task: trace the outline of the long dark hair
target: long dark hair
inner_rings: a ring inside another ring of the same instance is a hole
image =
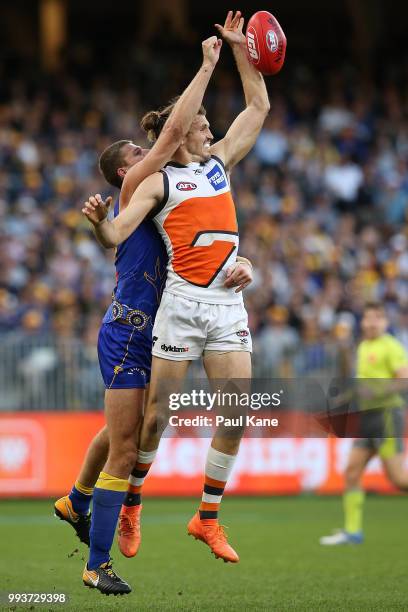
[[[145,114],[142,119],[140,125],[143,130],[147,133],[147,137],[150,142],[155,142],[159,136],[168,118],[173,110],[175,105],[179,98],[179,95],[171,100],[167,106],[161,108],[157,111],[151,111]],[[206,110],[202,104],[197,114],[206,115]]]

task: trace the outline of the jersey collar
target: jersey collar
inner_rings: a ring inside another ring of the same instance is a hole
[[[171,166],[169,167],[182,168],[186,168],[197,169],[201,167],[204,167],[207,162],[190,162],[189,164],[185,165],[175,161],[171,161],[167,163],[166,162],[165,167]]]

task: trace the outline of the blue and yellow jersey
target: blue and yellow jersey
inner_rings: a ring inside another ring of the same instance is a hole
[[[113,302],[108,309],[102,322],[108,323],[118,318],[126,318],[127,311],[140,311],[150,323],[143,328],[151,334],[152,327],[160,301],[166,278],[167,255],[164,244],[152,220],[144,220],[134,232],[122,243],[117,247],[115,260],[116,276],[116,286],[113,293]],[[119,212],[119,202],[116,202],[114,211],[115,217]],[[120,309],[121,305],[124,309]]]
[[[357,352],[357,370],[356,374],[358,379],[370,379],[369,387],[374,393],[378,392],[378,399],[370,399],[362,400],[363,408],[365,409],[381,407],[384,408],[395,408],[403,405],[403,399],[398,393],[384,394],[382,390],[386,389],[386,385],[382,381],[395,378],[397,372],[403,367],[408,365],[408,355],[402,344],[395,338],[389,334],[385,334],[377,338],[370,340],[364,340],[359,344]]]

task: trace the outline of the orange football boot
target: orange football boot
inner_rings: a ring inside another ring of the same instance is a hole
[[[122,506],[119,518],[118,537],[118,545],[120,550],[123,555],[130,558],[135,556],[139,549],[141,541],[140,519],[141,515],[142,505],[130,506],[121,505]]]
[[[219,524],[217,519],[207,519],[201,520],[198,511],[190,521],[187,528],[188,534],[193,536],[197,539],[207,544],[216,558],[220,558],[227,562],[235,563],[239,562],[239,556],[229,544],[223,527]]]

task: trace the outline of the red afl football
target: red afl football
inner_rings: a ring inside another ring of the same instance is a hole
[[[248,55],[250,60],[257,69],[264,75],[273,75],[278,73],[281,69],[284,63],[287,44],[286,37],[278,21],[272,14],[267,11],[259,11],[252,16],[248,22],[246,33],[246,39]]]

